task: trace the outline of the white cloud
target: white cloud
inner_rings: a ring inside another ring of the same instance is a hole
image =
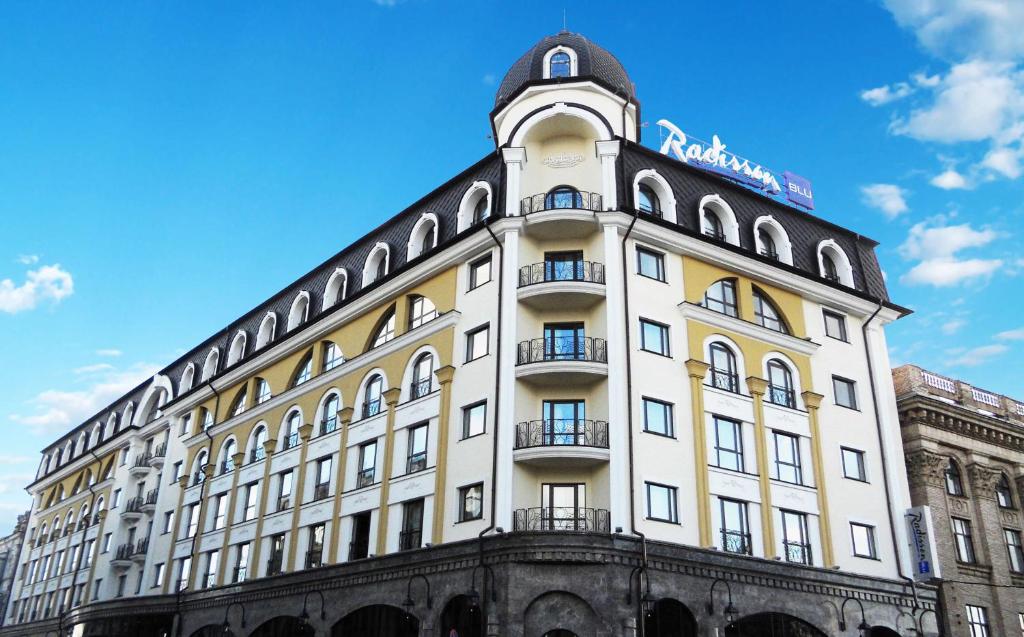
[[[1005,331],[996,334],[995,338],[999,340],[1024,340],[1024,327]]]
[[[48,300],[56,303],[73,293],[73,282],[71,274],[63,270],[59,264],[43,266],[35,270],[28,271],[26,275],[26,281],[20,285],[16,285],[11,279],[0,280],[0,311],[12,314],[35,308],[41,301]]]
[[[969,185],[966,178],[956,170],[952,168],[949,168],[942,173],[934,177],[929,181],[932,185],[944,190],[961,189],[968,189]]]
[[[16,261],[21,264],[26,265],[33,265],[39,262],[39,255],[19,255]]]
[[[867,205],[880,210],[891,219],[908,210],[905,198],[906,193],[904,189],[892,184],[884,184],[878,183],[861,187],[863,202]]]
[[[113,365],[106,363],[97,363],[99,364],[86,365],[72,370],[74,374],[78,375],[99,373],[98,372],[113,370],[114,369]]]
[[[1022,171],[1020,163],[1022,155],[1022,151],[1020,148],[1014,149],[1007,147],[997,147],[990,150],[983,159],[981,165],[1009,179],[1015,179],[1021,175]]]
[[[954,318],[942,324],[940,328],[943,334],[950,335],[954,334],[967,324],[966,320],[958,318]]]
[[[950,258],[923,260],[901,277],[901,281],[909,285],[931,285],[937,287],[946,287],[981,278],[987,278],[996,270],[1002,266],[1002,261],[997,259],[993,260],[975,259],[959,260]]]
[[[95,355],[103,357],[119,357],[124,353],[118,349],[111,349],[100,349],[95,351]]]
[[[956,357],[945,363],[950,366],[976,366],[984,364],[1006,352],[1008,349],[1005,345],[997,344],[976,347],[959,353]]]
[[[905,82],[900,82],[892,85],[886,85],[879,87],[862,91],[860,95],[860,98],[872,106],[879,106],[900,100],[912,94],[915,91],[911,85]]]
[[[920,261],[900,278],[905,283],[911,285],[919,284],[945,287],[982,278],[986,278],[1003,265],[1003,261],[999,259],[959,259],[956,254],[963,250],[986,246],[1000,235],[991,229],[976,230],[968,223],[953,226],[943,225],[928,226],[930,222],[920,222],[912,227],[906,240],[897,248],[904,259]]]
[[[17,424],[26,426],[34,433],[44,435],[62,431],[71,426],[77,425],[132,389],[145,379],[150,377],[160,370],[158,366],[147,364],[137,364],[126,370],[111,370],[92,379],[90,386],[83,390],[71,391],[56,389],[44,390],[28,402],[35,407],[35,413],[27,414],[10,414],[10,419]]]
[[[1024,38],[1019,37],[1024,30],[1024,3],[1014,0],[884,0],[884,4],[894,16],[899,25],[914,32],[922,46],[934,54],[949,59],[960,59],[973,56],[981,56],[997,59],[1013,59],[1024,56]]]

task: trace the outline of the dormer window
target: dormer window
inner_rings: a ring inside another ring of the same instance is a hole
[[[838,269],[833,258],[827,254],[823,254],[822,258],[823,276],[828,280],[837,283],[840,281]]]
[[[483,221],[488,217],[489,209],[487,196],[485,195],[479,198],[474,208],[473,215],[473,223],[474,225]]]
[[[649,185],[643,183],[639,185],[639,194],[638,207],[641,212],[655,216],[662,217],[660,202],[658,196]]]
[[[551,56],[550,63],[549,77],[553,78],[566,77],[571,77],[571,58],[565,51],[560,51]]]
[[[760,254],[774,260],[779,260],[779,254],[774,240],[768,232],[763,227],[758,229],[758,235],[761,245]]]
[[[703,210],[702,228],[703,234],[720,241],[725,241],[726,237],[724,229],[721,220],[716,213],[710,210]]]

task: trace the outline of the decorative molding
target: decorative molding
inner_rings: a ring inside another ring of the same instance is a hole
[[[696,304],[684,301],[678,305],[684,318],[691,319],[709,326],[730,331],[746,337],[765,342],[790,351],[809,356],[814,354],[821,345],[816,342],[775,331],[768,328],[717,312]]]
[[[967,466],[967,472],[970,478],[975,497],[990,500],[995,500],[996,496],[995,489],[1001,475],[999,471],[990,467],[977,463],[973,463]]]
[[[927,450],[920,449],[906,455],[906,467],[908,479],[911,486],[934,486],[941,487],[944,483],[945,470],[948,463],[946,458]]]

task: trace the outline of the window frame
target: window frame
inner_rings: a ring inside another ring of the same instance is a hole
[[[739,318],[739,301],[737,291],[736,279],[731,278],[724,278],[716,281],[711,284],[705,289],[701,304],[701,306],[713,312],[734,318]],[[708,293],[720,286],[723,294],[721,299],[710,296]],[[728,297],[731,293],[731,301]],[[713,307],[712,304],[721,307]]]
[[[720,416],[716,414],[712,414],[712,424],[714,436],[714,443],[713,448],[715,455],[713,467],[727,471],[746,473],[745,466],[743,435],[743,422],[730,418]],[[734,436],[736,443],[736,449],[727,448],[720,446],[719,423],[732,425]],[[734,456],[737,460],[738,468],[733,468],[723,465],[721,460],[723,451]]]
[[[867,479],[866,456],[865,452],[851,447],[842,446],[840,447],[843,472],[844,478],[866,483],[870,482]],[[857,460],[857,467],[859,470],[859,476],[850,475],[847,471],[847,452],[851,452]]]
[[[639,318],[640,328],[640,349],[645,352],[652,353],[665,357],[672,358],[669,326],[662,323],[641,317]],[[651,349],[647,347],[646,326],[657,328],[660,338],[663,351]]]
[[[854,557],[877,560],[879,559],[877,550],[876,527],[872,525],[860,522],[856,522],[850,521],[851,537],[851,549]],[[867,553],[862,553],[858,551],[858,542],[857,529],[863,529],[866,534],[865,538],[868,542]]]
[[[461,440],[473,438],[487,433],[486,425],[487,423],[487,400],[484,399],[462,407],[462,435]],[[470,422],[471,412],[478,408],[482,408],[481,424],[481,428],[479,432],[473,433],[470,427]]]
[[[636,257],[637,275],[652,280],[664,283],[667,283],[665,264],[665,254],[646,247],[637,245],[636,248]],[[656,271],[654,275],[649,274],[644,272],[643,261],[644,255],[653,258]]]
[[[1008,528],[1004,528],[1003,533],[1008,555],[1008,564],[1011,572],[1017,574],[1024,574],[1024,541],[1020,530]]]
[[[969,604],[965,604],[965,614],[967,617],[968,627],[971,637],[989,637],[989,628],[987,607]]]
[[[484,482],[479,482],[459,487],[458,492],[459,503],[457,523],[474,521],[483,519],[484,501]],[[467,510],[466,505],[468,501],[467,498],[474,489],[479,489],[479,510],[474,516],[467,515]]]
[[[493,281],[492,268],[492,256],[488,254],[469,263],[469,281],[467,291],[471,291]],[[485,280],[481,280],[476,276],[481,267],[486,264],[487,275]]]
[[[953,534],[954,544],[957,561],[964,564],[977,564],[977,554],[973,540],[973,531],[970,519],[953,516],[951,516],[951,527]]]
[[[783,483],[805,487],[800,436],[785,431],[772,430],[772,442],[774,453],[774,461],[773,465],[774,475],[773,479]],[[792,462],[780,460],[780,439],[788,439],[788,449],[792,454],[793,458]],[[783,478],[782,467],[786,467],[795,473],[795,481]]]
[[[465,333],[465,363],[469,363],[484,358],[490,354],[489,348],[490,342],[490,324],[486,323]],[[484,333],[483,346],[485,350],[481,353],[477,354],[476,350],[477,338]]]
[[[859,399],[857,393],[857,384],[854,380],[836,375],[832,375],[833,395],[834,403],[838,406],[856,411],[860,411],[859,404]],[[851,405],[844,404],[839,400],[838,383],[843,383],[849,385],[849,395],[852,401]]]
[[[678,503],[678,488],[674,486],[664,484],[650,481],[645,481],[645,491],[647,507],[646,514],[646,519],[651,521],[664,522],[674,524],[679,524]],[[659,490],[663,490],[669,501],[667,501],[669,518],[655,517],[653,514],[652,501],[652,488]]]
[[[643,432],[675,439],[674,414],[674,404],[663,400],[653,398],[646,396],[641,396],[641,406],[643,413]],[[649,427],[649,421],[648,404],[653,404],[661,407],[665,418],[665,431],[658,431]]]
[[[822,309],[824,332],[827,337],[849,344],[849,335],[846,324],[846,316],[825,308]],[[833,335],[829,331],[829,320],[830,318],[836,321],[839,328],[840,336]]]

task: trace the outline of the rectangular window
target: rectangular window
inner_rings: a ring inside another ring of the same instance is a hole
[[[485,433],[486,407],[486,401],[482,401],[463,408],[463,439],[468,438]]]
[[[469,290],[472,290],[482,285],[491,281],[491,257],[487,256],[471,263],[469,270]]]
[[[422,537],[424,502],[422,498],[403,503],[403,516],[402,525],[399,537],[399,550],[408,550],[422,547]]]
[[[467,363],[478,359],[488,354],[489,340],[489,325],[485,325],[466,333],[466,361]]]
[[[121,575],[118,577],[117,584],[116,597],[120,598],[124,596],[125,591],[126,587],[127,575]],[[52,592],[50,595],[53,596]],[[49,613],[47,611],[47,616]]]
[[[185,537],[190,538],[194,536],[198,530],[199,518],[199,508],[198,504],[192,504],[187,509],[188,513],[187,520],[186,533]]]
[[[219,559],[219,549],[215,549],[206,553],[206,570],[202,587],[207,588],[215,586]]]
[[[669,332],[668,326],[644,319],[640,319],[641,343],[641,350],[659,354],[666,356],[670,356]]]
[[[677,488],[650,482],[646,482],[647,502],[647,518],[652,520],[678,523],[677,500]]]
[[[292,485],[293,471],[289,470],[279,474],[278,506],[276,510],[281,511],[291,507]]]
[[[113,493],[113,495],[111,499],[111,503],[110,508],[113,509],[118,507],[120,503],[121,497],[121,493],[122,493],[121,489],[116,489]]]
[[[674,437],[674,430],[672,412],[672,404],[665,402],[645,397],[642,399],[644,414],[644,431],[670,437]]]
[[[428,425],[425,423],[410,428],[408,438],[407,473],[411,474],[426,469],[427,465],[427,443]]]
[[[780,510],[782,519],[783,541],[784,552],[786,561],[790,562],[811,565],[812,561],[811,548],[809,541],[807,518],[806,514],[787,510]]]
[[[255,518],[257,512],[258,482],[249,483],[245,488],[245,507],[243,511],[243,521],[251,520]]]
[[[164,571],[165,563],[158,563],[155,567],[154,572],[154,576],[153,580],[152,587],[155,588],[159,587],[162,583]]]
[[[177,483],[177,482],[181,476],[182,462],[183,461],[179,461],[173,464],[172,473],[171,484]]]
[[[858,409],[858,405],[856,395],[856,386],[854,381],[842,378],[837,376],[832,376],[833,386],[836,404],[845,407],[852,409]]]
[[[1022,546],[1022,540],[1020,531],[1009,529],[1004,529],[1004,535],[1008,553],[1010,569],[1016,573],[1024,573],[1024,546]]]
[[[727,552],[751,555],[752,548],[746,502],[724,498],[720,498],[721,538],[722,549]]]
[[[232,583],[244,582],[247,578],[248,565],[251,543],[246,542],[236,546],[235,555],[235,564],[232,575]]]
[[[271,536],[270,541],[270,554],[267,566],[267,575],[272,575],[281,574],[283,567],[283,561],[285,538],[285,534],[282,533]]]
[[[226,521],[228,498],[227,492],[214,496],[214,502],[215,516],[213,522],[212,530],[216,530],[224,528]]]
[[[877,552],[875,540],[875,527],[858,523],[851,523],[851,532],[853,552],[854,556],[875,559],[877,559]]]
[[[973,539],[971,525],[968,520],[954,517],[952,520],[952,527],[954,535],[957,557],[960,562],[969,563],[976,563],[976,557],[973,544]]]
[[[483,483],[479,483],[472,485],[459,488],[459,522],[481,519],[483,514],[482,502],[483,498]]]
[[[842,447],[841,451],[844,477],[855,480],[866,482],[867,480],[864,455],[863,451]]]
[[[101,553],[105,553],[109,552],[111,546],[112,536],[111,532],[104,535]]]
[[[357,480],[357,488],[368,486],[375,483],[375,473],[377,444],[376,440],[360,445],[359,454],[359,462]]]
[[[637,270],[640,275],[660,281],[665,282],[664,255],[648,249],[637,247]]]
[[[93,560],[95,544],[95,539],[89,539],[85,544],[85,552],[83,556],[83,567],[91,566]]]
[[[826,335],[832,338],[846,342],[848,341],[845,319],[842,315],[827,310],[823,310],[824,323]]]
[[[332,456],[328,456],[317,461],[313,498],[314,501],[324,499],[328,497],[330,492],[330,484],[332,469]]]
[[[325,523],[320,523],[309,527],[309,546],[306,557],[305,564],[305,568],[318,568],[324,564],[323,557],[323,550],[325,535]]]
[[[966,605],[966,613],[971,637],[989,637],[989,627],[986,608],[972,605]]]
[[[744,471],[742,432],[741,423],[716,416],[713,418],[715,455],[711,458],[713,466],[734,471]]]
[[[802,470],[799,438],[794,435],[773,431],[773,439],[775,451],[774,479],[793,484],[802,484]]]

